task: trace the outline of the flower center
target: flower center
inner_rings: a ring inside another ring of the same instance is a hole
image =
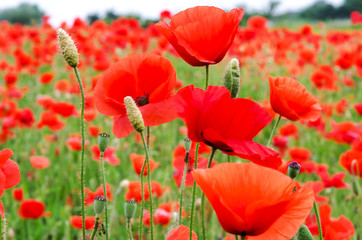
[[[135,99],[135,103],[138,104],[136,105],[140,107],[148,104],[149,102],[149,96],[147,95],[143,96],[140,96]]]

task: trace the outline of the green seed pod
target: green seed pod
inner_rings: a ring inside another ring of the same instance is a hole
[[[302,225],[299,229],[297,233],[297,239],[300,240],[312,240],[314,239],[311,233],[307,227],[306,225]]]
[[[68,34],[69,33],[65,32],[62,28],[59,28],[57,31],[58,36],[58,40],[60,47],[62,53],[65,60],[68,64],[69,66],[74,68],[78,66],[79,62],[77,49],[74,43],[74,42]]]
[[[187,137],[184,139],[184,145],[186,152],[189,152],[191,148],[192,141]]]
[[[288,169],[287,174],[290,178],[295,179],[299,173],[301,167],[299,163],[295,161],[292,162],[287,165],[289,166]]]
[[[232,58],[234,59],[231,59],[227,67],[222,85],[226,87],[230,92],[231,93],[231,97],[233,98],[237,97],[239,91],[240,85],[240,73],[239,62],[236,58]]]
[[[143,131],[145,127],[141,112],[140,111],[135,102],[130,96],[128,96],[124,98],[124,102],[126,107],[128,117],[131,124],[134,128],[136,131],[141,132]]]
[[[102,196],[101,195],[94,198],[94,210],[96,215],[101,215],[104,210],[106,203],[106,199]]]
[[[104,153],[106,150],[109,144],[110,135],[108,135],[108,134],[104,132],[105,133],[100,133],[98,137],[98,146],[101,153]]]
[[[137,204],[136,201],[132,200],[128,201],[126,201],[124,205],[125,216],[129,219],[133,218],[133,217],[135,214],[137,208]]]

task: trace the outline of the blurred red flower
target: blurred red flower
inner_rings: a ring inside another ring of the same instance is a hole
[[[187,226],[181,225],[176,228],[172,229],[170,233],[168,235],[165,240],[188,240],[189,238],[190,230]],[[196,233],[192,232],[192,239],[190,240],[196,240],[198,239]]]
[[[145,161],[145,157],[144,155],[140,155],[133,153],[132,152],[129,156],[131,160],[133,167],[136,173],[136,174],[140,175],[141,173],[142,167]],[[159,163],[154,161],[153,159],[149,159],[150,165],[150,172],[151,172],[160,165],[159,164]],[[144,176],[147,176],[148,171],[147,166],[147,162],[143,173]]]
[[[199,6],[187,9],[171,17],[170,25],[163,21],[159,22],[155,26],[168,40],[176,50],[181,57],[188,63],[193,66],[202,66],[210,64],[215,64],[221,61],[230,47],[234,39],[240,22],[245,11],[241,8],[236,8],[227,13],[223,10],[219,8],[206,6]]]
[[[82,223],[82,216],[71,216],[70,218],[70,222],[71,226],[77,229],[82,229],[83,224]],[[95,221],[95,217],[93,216],[86,216],[85,219],[85,229],[88,230],[93,229],[94,227]]]
[[[4,149],[0,151],[0,196],[1,196],[4,190],[12,187],[16,185],[20,182],[21,177],[19,168],[17,164],[17,163],[10,159],[10,158],[13,154],[13,152],[9,149]]]
[[[45,206],[46,205],[42,202],[33,199],[29,199],[21,202],[18,212],[19,216],[23,219],[36,219],[40,218],[44,216]]]

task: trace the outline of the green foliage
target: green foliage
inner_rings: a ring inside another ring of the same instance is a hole
[[[12,8],[8,8],[0,10],[0,20],[6,20],[10,22],[11,23],[18,23],[30,25],[30,24],[35,22],[40,24],[41,18],[45,13],[44,11],[39,8],[36,4],[21,3],[19,6]]]

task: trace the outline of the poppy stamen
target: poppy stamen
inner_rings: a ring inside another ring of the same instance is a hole
[[[139,107],[146,105],[149,103],[149,95],[147,94],[144,96],[140,96],[134,99],[134,100]]]

